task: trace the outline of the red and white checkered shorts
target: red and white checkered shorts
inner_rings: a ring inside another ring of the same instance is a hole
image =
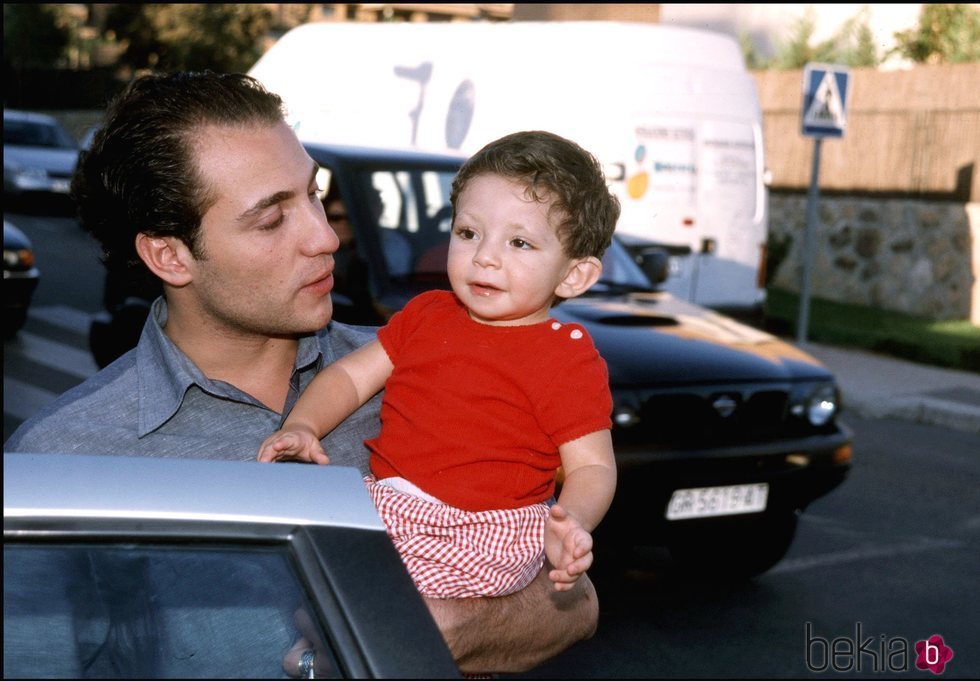
[[[450,505],[432,502],[379,483],[372,477],[365,477],[365,483],[393,542],[422,595],[435,598],[494,597],[516,592],[532,582],[543,565],[544,525],[549,513],[548,506],[542,503],[519,508],[472,512],[459,509]]]

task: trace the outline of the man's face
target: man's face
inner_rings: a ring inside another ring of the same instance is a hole
[[[209,126],[201,129],[194,144],[198,168],[215,201],[203,216],[198,244],[199,257],[191,263],[193,278],[187,288],[190,302],[202,316],[202,322],[232,334],[290,335],[318,330],[328,323],[332,315],[333,253],[338,249],[338,239],[328,224],[317,191],[315,176],[316,166],[287,125],[283,122],[270,126],[226,127]]]

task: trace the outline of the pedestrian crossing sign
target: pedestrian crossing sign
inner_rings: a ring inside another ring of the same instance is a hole
[[[803,88],[802,135],[813,137],[842,137],[847,124],[847,108],[849,93],[849,73],[846,68],[834,65],[810,63],[804,68]]]

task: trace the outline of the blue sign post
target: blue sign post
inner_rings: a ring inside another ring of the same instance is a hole
[[[810,288],[810,275],[813,247],[812,243],[815,227],[819,194],[819,174],[821,143],[824,138],[842,138],[846,128],[849,91],[849,73],[845,67],[813,63],[805,65],[803,81],[803,105],[801,111],[801,129],[803,136],[814,137],[814,150],[807,204],[803,252],[803,263],[800,286],[800,303],[797,330],[797,342],[802,343],[806,342],[809,320]]]
[[[845,67],[812,63],[805,66],[803,84],[802,135],[819,139],[826,138],[839,138],[843,136],[847,121],[847,106],[849,98],[849,72]]]

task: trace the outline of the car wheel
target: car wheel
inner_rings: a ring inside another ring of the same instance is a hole
[[[667,545],[680,574],[699,579],[708,578],[714,580],[741,580],[759,575],[771,568],[785,556],[795,536],[799,512],[785,512],[751,519],[735,525],[729,524],[679,530]]]
[[[16,309],[8,309],[6,312],[6,318],[4,328],[4,340],[11,340],[25,324],[27,316],[27,308],[18,308]]]

